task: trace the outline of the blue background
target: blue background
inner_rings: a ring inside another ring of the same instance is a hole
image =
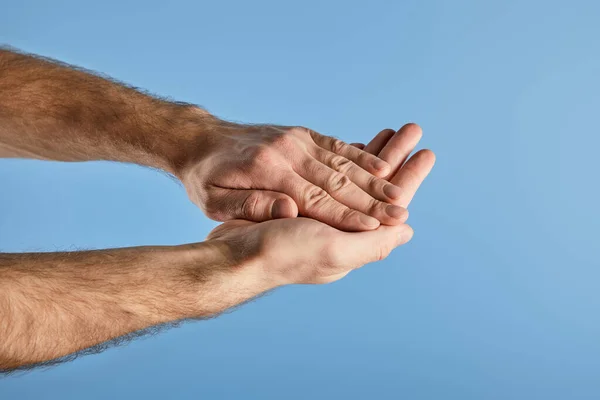
[[[600,299],[598,154],[600,117],[600,3],[591,1],[370,1],[368,5],[343,1],[81,2],[1,1],[0,42],[96,70],[159,94],[203,105],[221,117],[242,121],[299,124],[351,141],[366,141],[381,129],[415,121],[425,129],[423,144],[438,153],[438,164],[410,207],[415,239],[383,262],[363,268],[334,285],[288,287],[214,320],[195,323],[44,371],[0,379],[0,399],[204,398],[285,399],[325,398],[486,399],[600,399]],[[68,164],[0,159],[0,250],[5,251],[45,251],[201,241],[214,225],[189,202],[182,188],[164,175],[141,167],[106,163]]]

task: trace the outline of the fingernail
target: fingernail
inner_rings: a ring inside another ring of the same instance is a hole
[[[388,167],[388,163],[380,159],[376,159],[373,163],[374,168],[378,170],[384,170]]]
[[[273,203],[271,213],[271,217],[275,219],[289,217],[291,213],[289,211],[288,201],[287,201],[283,199],[278,199]]]
[[[383,187],[384,194],[390,198],[395,199],[399,198],[402,194],[402,189],[397,186],[390,184],[388,184]]]
[[[403,208],[398,206],[392,205],[387,205],[386,208],[386,213],[393,218],[397,219],[401,219],[406,222],[408,215],[407,210]]]
[[[360,214],[359,218],[361,223],[369,228],[377,228],[380,224],[378,220],[374,218],[364,214]]]

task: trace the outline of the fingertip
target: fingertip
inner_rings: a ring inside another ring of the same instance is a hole
[[[411,226],[410,226],[406,224],[402,224],[404,225],[400,225],[398,231],[396,232],[397,244],[399,246],[405,244],[411,240],[414,234],[414,231]]]
[[[402,207],[403,212],[402,213],[402,217],[401,215],[400,219],[404,224],[408,219],[410,214],[407,208]]]
[[[359,220],[362,226],[363,226],[368,230],[372,230],[377,229],[380,225],[380,221],[373,217],[361,213],[360,215],[359,213]]]
[[[374,160],[372,164],[375,169],[376,170],[380,172],[387,172],[388,169],[389,171],[390,166],[387,162],[381,159],[378,158]]]
[[[366,146],[365,144],[361,143],[351,143],[350,145],[357,148],[361,150],[364,150]]]
[[[428,149],[424,149],[420,151],[423,155],[423,157],[426,157],[431,164],[435,164],[437,158],[436,154],[432,151]]]
[[[379,158],[376,158],[376,159],[372,161],[370,171],[374,176],[381,178],[385,178],[390,173],[391,169],[391,167],[389,163]]]
[[[419,165],[419,167],[427,171],[427,175],[431,169],[432,169],[436,162],[436,156],[434,152],[428,149],[424,149],[417,152],[413,157],[417,163],[414,165]]]
[[[386,212],[390,217],[394,218],[396,223],[405,223],[408,218],[408,211],[406,208],[391,204],[386,205]]]
[[[401,127],[399,131],[409,132],[409,131],[413,134],[420,136],[424,135],[423,134],[422,128],[417,124],[413,122],[409,122]]]
[[[386,128],[379,132],[367,145],[364,150],[369,153],[375,155],[379,154],[391,138],[395,135],[396,131],[395,129]]]

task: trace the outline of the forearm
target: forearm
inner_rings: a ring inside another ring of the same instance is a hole
[[[145,247],[66,253],[0,254],[0,371],[58,358],[126,334],[169,321],[210,316],[243,302],[269,289],[259,273],[252,267],[235,262],[220,245],[207,243],[168,247]]]
[[[0,48],[0,157],[24,157],[68,161],[107,160],[130,162],[160,168],[174,173],[189,156],[190,152],[203,151],[204,139],[220,121],[198,107],[186,104],[170,102],[147,95],[129,87],[69,66],[33,56],[21,54]]]

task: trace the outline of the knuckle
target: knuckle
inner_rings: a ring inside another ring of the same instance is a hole
[[[290,133],[296,135],[296,134],[305,135],[311,135],[316,133],[311,130],[311,129],[301,126],[293,126],[295,127],[291,127],[289,130]]]
[[[250,152],[250,167],[264,167],[264,165],[270,165],[274,161],[275,157],[273,149],[266,145],[262,145],[253,146]]]
[[[342,141],[339,139],[335,138],[331,138],[331,148],[334,153],[341,153],[345,148],[346,144]]]
[[[241,209],[242,215],[248,217],[254,217],[257,210],[258,204],[260,199],[258,194],[255,191],[245,198],[242,204]]]
[[[384,187],[389,183],[385,179],[379,178],[373,175],[369,175],[369,177],[367,181],[367,186],[369,193],[374,194],[380,195],[380,194],[384,193]]]
[[[337,214],[339,216],[338,217],[334,219],[338,222],[347,221],[355,221],[359,220],[360,216],[361,213],[355,210],[349,208],[345,206],[341,206],[343,208],[341,212]]]
[[[285,130],[281,130],[274,134],[271,139],[271,145],[276,148],[281,149],[287,149],[291,148],[294,144],[294,138],[295,134],[293,129],[287,129]]]
[[[315,143],[321,139],[321,135],[314,131],[308,128],[301,126],[294,126],[292,127],[288,127],[286,130],[288,134],[288,138],[296,140],[297,139],[305,140],[309,140]]]
[[[383,183],[380,179],[373,175],[369,175],[367,182],[367,186],[369,190],[371,193],[376,191],[381,188]]]
[[[384,203],[376,199],[372,198],[369,200],[368,211],[369,215],[374,215],[378,214],[378,211],[383,211],[386,206]]]
[[[373,161],[378,158],[364,151],[360,151],[360,152],[357,157],[357,162],[361,164],[362,165],[367,165],[373,162]]]
[[[326,182],[326,188],[329,193],[341,191],[351,185],[350,179],[345,175],[338,172],[331,173]]]
[[[354,165],[354,163],[350,160],[344,157],[337,155],[336,155],[331,158],[329,163],[332,169],[342,173],[346,173],[350,171]]]
[[[388,183],[389,182],[385,180],[374,176],[373,175],[372,182],[370,185],[371,193],[375,193],[379,195],[384,194],[384,188]]]
[[[310,209],[319,206],[325,202],[328,201],[329,197],[328,193],[320,187],[314,187],[306,192],[305,197],[305,205],[307,209]]]

